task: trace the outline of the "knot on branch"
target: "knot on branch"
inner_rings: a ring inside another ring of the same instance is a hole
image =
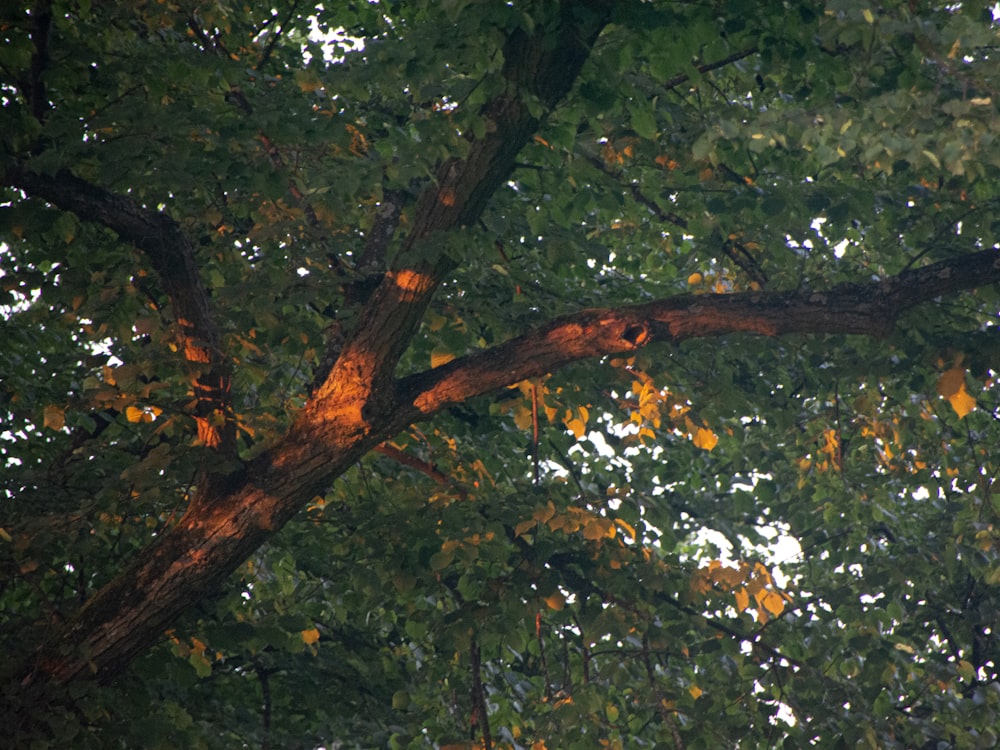
[[[628,325],[622,333],[621,338],[629,343],[633,347],[639,348],[649,342],[650,336],[650,332],[647,326],[643,324]]]

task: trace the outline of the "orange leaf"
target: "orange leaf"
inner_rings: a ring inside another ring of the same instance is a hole
[[[976,399],[969,394],[966,389],[966,371],[960,365],[956,365],[942,374],[938,381],[936,388],[939,395],[947,400],[960,418],[964,418],[976,405]]]
[[[320,638],[320,634],[317,628],[311,628],[301,631],[301,635],[303,640],[307,645],[311,645],[317,642]]]
[[[556,511],[555,507],[552,501],[548,501],[546,505],[535,510],[533,514],[533,520],[543,523],[547,523],[555,515]]]
[[[613,522],[608,519],[598,517],[589,521],[584,528],[583,533],[584,538],[590,540],[598,540],[606,536],[612,538],[616,535],[615,528]]]
[[[740,588],[734,592],[735,594],[737,609],[741,612],[745,611],[749,606],[749,595],[746,588]]]
[[[45,407],[43,415],[43,420],[44,427],[58,431],[63,429],[65,422],[65,416],[64,409],[55,405],[50,405]]]
[[[440,366],[455,359],[455,355],[449,352],[436,351],[431,353],[431,367],[432,369]]]
[[[561,592],[557,591],[544,599],[545,602],[550,609],[557,611],[561,611],[565,606],[566,600],[564,595]]]
[[[615,519],[615,523],[623,529],[630,536],[633,541],[637,541],[637,534],[635,528],[621,519]]]
[[[937,383],[936,389],[939,395],[947,399],[959,391],[965,385],[965,370],[960,366],[955,366],[943,373]]]
[[[710,430],[706,428],[699,428],[693,438],[694,445],[707,451],[711,451],[715,447],[718,442],[718,437]]]
[[[536,521],[530,519],[518,523],[515,527],[515,536],[519,537],[531,529],[536,525]]]

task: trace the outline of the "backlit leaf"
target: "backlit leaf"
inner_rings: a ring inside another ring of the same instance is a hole
[[[976,407],[976,399],[966,391],[966,370],[960,364],[942,373],[937,383],[937,391],[939,395],[948,400],[957,415],[962,419]]]
[[[455,359],[455,355],[453,353],[444,351],[436,351],[431,353],[430,361],[431,367],[435,368],[447,363]]]
[[[544,599],[547,606],[551,609],[556,611],[560,611],[564,609],[566,604],[566,596],[560,591],[556,591]]]
[[[694,445],[707,451],[711,451],[718,443],[718,437],[712,430],[705,428],[699,428],[693,437],[693,441]]]
[[[316,628],[309,628],[301,631],[301,636],[304,643],[308,645],[312,645],[318,641],[320,637],[320,631]]]
[[[63,408],[56,405],[47,405],[43,412],[43,423],[45,427],[57,431],[62,430],[65,424],[65,413]]]

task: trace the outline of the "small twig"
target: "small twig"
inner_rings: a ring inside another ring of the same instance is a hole
[[[483,750],[492,750],[492,742],[484,689],[482,683],[481,666],[481,656],[478,642],[474,637],[470,647],[470,655],[472,671],[472,696],[473,712],[472,717],[473,733],[477,722],[482,733],[482,744]]]
[[[553,695],[551,678],[549,672],[547,656],[544,639],[542,633],[542,616],[541,611],[537,611],[535,617],[535,631],[536,639],[539,645],[539,654],[542,666],[545,688],[544,688],[546,700],[552,701]]]
[[[295,0],[292,4],[283,20],[279,24],[277,29],[268,41],[261,54],[260,58],[254,67],[254,70],[260,71],[269,59],[286,26],[291,20],[298,8],[301,0]]]
[[[707,73],[738,61],[758,52],[758,46],[751,46],[751,47],[726,57],[718,61],[701,65],[696,68],[699,73]],[[691,79],[689,74],[680,74],[663,83],[664,88],[668,90],[672,89]]]
[[[454,489],[463,500],[467,496],[468,492],[465,488],[456,483],[453,479],[442,472],[429,462],[422,460],[387,443],[376,446],[373,450],[394,460],[403,465],[414,469],[424,474],[438,484],[448,486]]]
[[[263,700],[262,709],[262,731],[261,750],[269,750],[270,745],[269,738],[271,725],[272,703],[272,699],[269,681],[270,671],[259,662],[255,664],[255,671],[260,682]]]
[[[657,711],[661,716],[671,733],[676,750],[684,750],[684,744],[678,730],[676,718],[666,705],[666,699],[659,687],[655,678],[655,673],[651,662],[648,635],[644,633],[642,639],[642,647],[641,656],[647,675],[647,679],[657,705]]]
[[[533,381],[531,386],[532,410],[532,449],[533,471],[533,481],[535,486],[540,485],[539,446],[538,398],[538,385],[537,381]]]

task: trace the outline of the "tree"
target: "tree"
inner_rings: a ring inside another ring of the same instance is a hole
[[[2,83],[2,512],[0,518],[4,725],[16,746],[144,747],[995,747],[1000,719],[998,424],[998,27],[990,4],[921,2],[759,4],[589,0],[532,2],[134,3],[40,0],[3,10]]]

